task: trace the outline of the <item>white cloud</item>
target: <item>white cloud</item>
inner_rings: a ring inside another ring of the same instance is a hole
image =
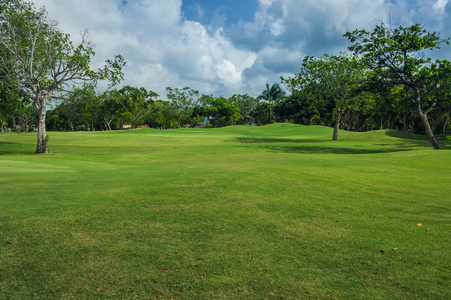
[[[182,19],[181,0],[155,0],[129,1],[125,7],[121,5],[122,1],[99,0],[95,1],[82,0],[74,1],[48,0],[35,0],[37,7],[45,5],[51,19],[57,19],[62,30],[75,36],[81,28],[89,28],[91,39],[95,45],[96,57],[93,65],[100,66],[103,60],[122,54],[127,62],[124,85],[143,86],[165,96],[164,90],[166,86],[179,87],[190,86],[195,89],[199,89],[201,93],[215,93],[220,91],[231,93],[242,85],[242,73],[246,68],[250,68],[256,59],[255,54],[250,51],[236,49],[225,36],[221,28],[214,31],[197,22]]]
[[[371,30],[381,20],[387,21],[390,11],[393,24],[411,25],[418,22],[430,30],[441,31],[443,37],[449,36],[450,29],[447,25],[448,0],[427,0],[423,1],[393,0],[261,0],[252,20],[247,22],[242,20],[231,27],[224,28],[225,11],[216,10],[216,16],[204,16],[208,11],[197,5],[199,20],[209,19],[216,21],[209,25],[185,19],[182,9],[182,0],[132,0],[124,6],[122,0],[33,0],[38,7],[45,5],[50,17],[59,21],[61,29],[77,40],[79,31],[88,28],[97,54],[94,61],[94,66],[100,66],[104,60],[122,54],[127,62],[124,84],[150,89],[165,97],[165,86],[178,87],[189,86],[203,93],[228,96],[237,93],[248,93],[256,97],[264,87],[266,82],[278,82],[281,75],[288,76],[298,71],[305,55],[335,54],[347,50],[348,42],[342,35],[347,31],[358,29]]]
[[[448,0],[437,0],[437,1],[432,7],[434,10],[439,11],[443,11],[448,2]]]

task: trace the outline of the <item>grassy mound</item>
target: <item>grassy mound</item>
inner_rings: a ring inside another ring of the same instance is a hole
[[[339,141],[331,141],[332,129],[326,127],[275,124],[263,127],[237,126],[218,129],[140,130],[109,132],[49,133],[51,155],[34,155],[36,135],[8,134],[0,136],[0,299],[41,298],[161,298],[168,299],[251,298],[298,299],[303,298],[370,299],[450,299],[450,240],[451,152],[433,150],[425,139],[390,131],[377,131],[362,133],[340,132]]]

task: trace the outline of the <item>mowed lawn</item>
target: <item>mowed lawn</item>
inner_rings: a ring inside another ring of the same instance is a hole
[[[50,155],[35,155],[36,134],[6,134],[0,136],[0,299],[93,299],[97,298],[190,299],[450,299],[451,243],[451,151],[433,149],[425,138],[388,130],[359,133],[340,131],[339,141],[331,141],[332,129],[327,127],[274,124],[262,127],[239,126],[217,129],[139,130],[110,132],[49,133]]]

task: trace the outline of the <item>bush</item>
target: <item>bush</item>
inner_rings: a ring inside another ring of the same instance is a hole
[[[444,147],[446,149],[451,149],[451,135],[448,135],[446,138],[445,144]]]

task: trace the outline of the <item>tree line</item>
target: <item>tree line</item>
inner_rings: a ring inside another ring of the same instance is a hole
[[[394,129],[412,133],[425,133],[435,149],[441,149],[434,134],[449,132],[451,125],[451,64],[446,60],[433,60],[428,57],[429,52],[449,43],[449,38],[444,39],[434,32],[429,32],[418,24],[407,27],[394,27],[381,23],[371,33],[361,29],[345,33],[351,44],[348,52],[337,55],[324,54],[320,57],[307,56],[303,61],[299,72],[288,78],[281,78],[281,83],[267,84],[259,96],[255,98],[246,94],[236,94],[230,97],[206,95],[189,87],[181,88],[166,87],[166,100],[161,100],[160,95],[143,87],[127,86],[116,88],[123,78],[122,68],[126,63],[119,54],[113,60],[107,60],[104,68],[93,70],[89,66],[94,53],[86,33],[82,33],[82,43],[74,47],[69,36],[60,32],[55,23],[49,21],[43,8],[38,10],[31,4],[18,0],[0,0],[0,117],[1,131],[5,132],[5,126],[28,132],[32,128],[38,129],[38,140],[37,153],[47,153],[46,130],[112,130],[144,126],[163,129],[186,127],[220,127],[240,124],[263,125],[275,122],[287,122],[297,124],[330,126],[334,128],[332,139],[337,141],[339,129],[362,131],[378,129]],[[104,91],[98,91],[97,84],[100,80],[108,81],[108,88]],[[53,99],[53,108],[47,111],[49,100]]]

